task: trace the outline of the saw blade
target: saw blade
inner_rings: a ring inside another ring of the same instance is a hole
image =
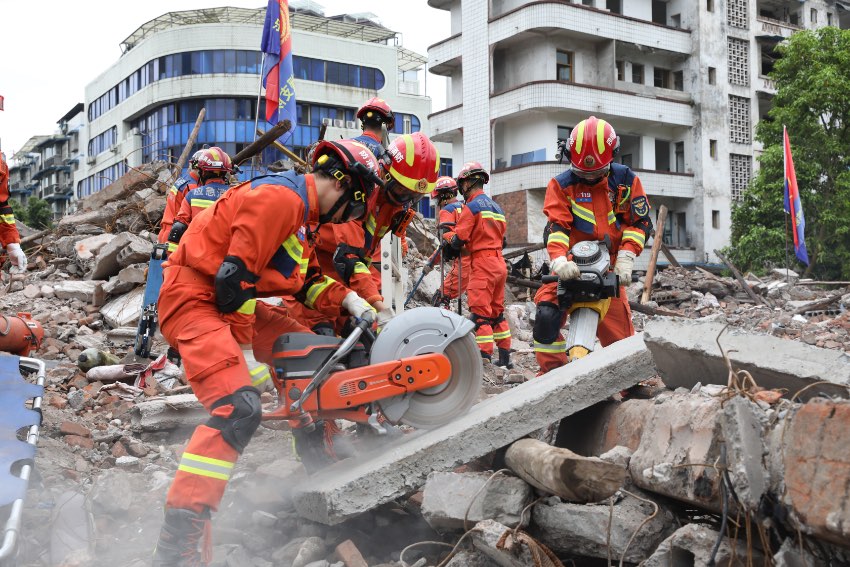
[[[385,399],[377,402],[386,415],[394,415],[393,406],[397,404],[409,405],[399,421],[418,429],[433,429],[445,424],[462,415],[478,400],[483,378],[483,366],[481,357],[473,335],[468,334],[449,343],[443,353],[450,361],[452,369],[451,377],[444,383],[429,389],[418,391],[408,395]]]

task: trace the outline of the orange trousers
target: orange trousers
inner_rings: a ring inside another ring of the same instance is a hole
[[[228,317],[217,309],[212,280],[189,268],[171,266],[166,268],[158,305],[162,335],[180,352],[187,377],[194,393],[212,416],[228,418],[234,409],[231,403],[212,408],[218,401],[251,384],[249,373],[239,345],[231,333]],[[220,430],[202,424],[196,428],[184,452],[166,501],[166,507],[188,509],[201,513],[206,508],[216,511],[240,453],[225,441]],[[285,309],[257,302],[253,344],[256,360],[270,364],[273,344],[280,335],[289,332],[310,332],[290,317]]]
[[[446,275],[443,286],[442,295],[445,298],[451,300],[455,299],[459,296],[458,275],[458,262],[461,262],[460,267],[460,293],[466,291],[469,285],[471,270],[472,272],[472,262],[470,256],[461,256],[460,258],[453,261],[450,269]]]
[[[612,298],[609,309],[597,328],[597,337],[603,347],[635,334],[632,319],[625,288],[621,285],[619,298]],[[544,373],[567,364],[566,343],[563,333],[559,331],[556,340],[550,344],[539,343],[535,340],[534,347],[535,355],[540,368],[540,372]],[[535,296],[535,303],[548,302],[557,304],[557,283],[548,283],[539,288]],[[568,317],[566,311],[560,318],[559,329],[563,329]]]
[[[468,311],[476,318],[476,341],[481,352],[490,356],[494,350],[494,345],[504,349],[509,349],[511,345],[511,334],[507,321],[503,319],[505,286],[507,275],[507,268],[500,250],[482,250],[471,254],[470,270],[470,278],[467,290]]]

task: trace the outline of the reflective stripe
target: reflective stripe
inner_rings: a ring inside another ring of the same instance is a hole
[[[202,199],[194,198],[196,199],[192,199],[190,203],[192,207],[205,208],[212,206],[215,202],[214,200]]]
[[[494,336],[492,335],[479,335],[481,336],[476,336],[476,342],[479,343],[486,343],[493,342],[494,340]]]
[[[571,198],[570,200],[571,204],[572,213],[576,216],[583,220],[587,221],[595,226],[596,222],[594,212],[586,208],[579,205]]]
[[[14,225],[15,223],[15,219],[14,214],[2,214],[4,215],[0,215],[0,217],[4,223]]]
[[[256,307],[256,299],[249,299],[244,302],[237,310],[236,312],[242,314],[246,315],[250,315],[254,314]]]
[[[203,456],[183,452],[178,470],[184,472],[226,481],[230,478],[235,463]]]
[[[597,127],[597,145],[598,151],[600,155],[604,153],[605,147],[604,129],[607,124],[607,122],[603,120],[598,120]]]
[[[480,214],[481,218],[489,219],[494,220],[500,222],[506,222],[504,215],[497,213],[489,211],[481,211]]]
[[[495,340],[499,340],[504,339],[511,338],[511,334],[510,330],[506,330],[508,331],[498,332],[494,332],[493,336]]]
[[[323,276],[323,279],[316,282],[310,286],[307,292],[305,305],[310,308],[314,309],[315,302],[318,298],[320,294],[323,292],[336,281],[327,276]]]
[[[608,224],[614,224],[616,221],[616,216],[613,211],[609,211],[608,214]]]
[[[370,214],[367,219],[365,224],[365,228],[370,234],[374,234],[376,227],[376,220],[373,214]]]
[[[562,341],[557,341],[550,344],[534,342],[534,351],[544,353],[551,353],[558,354],[565,353],[566,349],[566,341],[564,340]]]
[[[550,233],[548,240],[549,243],[556,242],[564,245],[568,250],[570,246],[569,236],[562,232],[558,231]]]
[[[252,378],[252,386],[257,387],[265,382],[270,379],[270,374],[268,366],[264,364],[260,364],[256,369],[250,370],[250,374]]]
[[[169,242],[168,243],[167,250],[169,253],[173,252],[177,249],[178,245],[177,243]]]
[[[294,234],[288,237],[282,246],[286,252],[299,266],[299,270],[301,274],[306,274],[309,264],[309,258],[304,258],[304,248],[297,236]]]
[[[424,190],[419,188],[420,179],[416,179],[408,177],[402,174],[395,169],[393,169],[391,175],[402,185],[408,189],[418,194],[428,195],[428,194],[432,193],[436,185],[436,180],[433,182],[429,182]]]
[[[405,160],[408,166],[412,167],[414,162],[415,156],[415,144],[412,139],[412,136],[408,134],[401,136],[404,145],[405,151]]]
[[[575,153],[580,154],[582,150],[586,120],[582,120],[577,127],[578,132],[575,138]]]
[[[367,274],[367,275],[371,274],[371,273],[369,269],[364,263],[360,262],[356,262],[354,266],[354,273],[357,274]]]
[[[178,191],[176,187],[174,186],[172,186],[170,190],[170,193],[177,195],[178,193]]]
[[[642,232],[635,230],[627,229],[623,231],[622,241],[631,240],[637,243],[642,247],[644,246],[645,242],[645,236]]]

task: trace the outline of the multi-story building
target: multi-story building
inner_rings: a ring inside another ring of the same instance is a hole
[[[618,161],[632,167],[642,179],[656,213],[663,203],[669,210],[663,239],[682,263],[714,261],[713,250],[729,243],[732,203],[749,185],[760,149],[753,139],[755,123],[766,115],[776,88],[766,76],[776,56],[774,46],[798,30],[850,23],[842,2],[822,0],[462,0],[429,0],[429,6],[451,11],[451,36],[429,47],[429,71],[447,77],[447,108],[430,115],[433,139],[452,143],[455,163],[476,160],[492,167],[490,190],[509,216],[509,241],[513,244],[540,242],[544,223],[542,207],[547,182],[567,167],[555,162],[556,138],[566,138],[574,124],[592,114],[610,121],[622,140]]]
[[[14,154],[8,162],[9,172],[9,184],[10,200],[18,202],[23,206],[27,205],[29,198],[35,193],[39,186],[38,180],[33,179],[34,173],[39,170],[41,155],[36,151],[41,143],[47,136],[33,136]]]
[[[199,131],[198,144],[219,145],[232,156],[254,140],[262,56],[259,49],[266,9],[212,8],[168,13],[142,25],[122,43],[124,53],[117,62],[86,87],[88,144],[84,166],[76,180],[78,198],[98,191],[128,168],[155,159],[178,159],[201,108],[206,108],[206,117]],[[401,46],[397,33],[380,25],[370,13],[325,17],[319,4],[295,0],[290,7],[298,122],[286,145],[298,152],[317,139],[322,123],[329,124],[328,138],[352,137],[360,133],[355,110],[374,95],[385,99],[397,114],[395,134],[427,130],[427,119],[432,101],[420,93],[419,73],[427,59]],[[283,157],[271,148],[262,155],[266,164]],[[260,128],[265,129],[263,103],[260,99]]]

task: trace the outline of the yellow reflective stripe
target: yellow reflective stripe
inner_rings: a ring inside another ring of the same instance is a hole
[[[323,279],[311,285],[307,292],[305,305],[313,310],[316,301],[321,293],[322,293],[336,281],[327,276],[323,276]]]
[[[168,243],[167,250],[169,253],[173,252],[177,249],[178,245],[177,243],[169,242]]]
[[[225,481],[229,480],[230,476],[229,474],[220,473],[207,470],[195,467],[180,464],[178,467],[178,471],[182,471],[188,473],[212,478],[220,480]]]
[[[499,340],[509,338],[511,337],[511,333],[510,330],[506,330],[508,331],[498,332],[494,332],[493,336],[495,340]]]
[[[553,353],[559,354],[561,353],[565,353],[566,347],[566,340],[562,341],[557,341],[550,344],[534,342],[534,352]]]
[[[4,223],[14,225],[15,223],[15,218],[13,213],[11,214],[6,214],[0,215],[0,217]]]
[[[405,160],[408,166],[412,167],[414,162],[415,156],[415,144],[412,139],[412,136],[408,134],[401,136],[405,149]]]
[[[616,215],[612,212],[614,211],[609,211],[608,214],[608,224],[614,224],[616,221]]]
[[[371,273],[369,269],[364,263],[360,262],[356,262],[354,268],[354,273],[357,274],[369,274]]]
[[[267,365],[261,365],[249,372],[252,378],[252,386],[256,387],[260,385],[270,379],[270,375],[269,370]]]
[[[178,188],[177,190],[176,186],[172,186],[170,190],[170,193],[176,195],[178,194]]]
[[[604,153],[605,147],[604,129],[607,124],[607,122],[603,120],[598,120],[597,125],[597,145],[598,151],[600,155]]]
[[[190,453],[184,452],[181,457],[181,462],[184,460],[190,460],[199,463],[220,467],[227,469],[231,469],[235,466],[235,462],[227,461]]]
[[[376,220],[374,215],[370,214],[365,223],[365,228],[370,234],[374,234],[376,227]]]
[[[222,159],[218,152],[213,148],[208,149],[212,155],[213,159],[217,161],[221,161]]]
[[[244,302],[237,310],[236,312],[242,314],[246,315],[250,315],[254,314],[256,307],[256,299],[249,299]]]
[[[481,211],[480,215],[482,218],[489,219],[500,222],[506,222],[504,215],[489,211]]]
[[[582,150],[586,121],[582,120],[577,127],[577,133],[575,139],[575,152],[580,154]]]
[[[481,336],[476,336],[476,342],[479,343],[484,343],[493,342],[494,338],[493,335],[479,335]]]
[[[408,189],[419,194],[427,195],[433,192],[436,185],[436,181],[427,183],[427,186],[423,189],[419,187],[420,179],[416,179],[405,176],[393,168],[391,175],[401,184]]]
[[[635,230],[628,229],[623,231],[622,241],[628,240],[632,240],[637,243],[642,247],[644,246],[645,242],[645,235],[639,231]]]
[[[200,199],[196,198],[192,199],[190,203],[192,207],[207,208],[213,205],[216,201],[205,199]]]
[[[569,236],[562,232],[558,231],[553,232],[549,235],[548,242],[550,243],[554,242],[561,243],[569,249],[570,243]]]
[[[304,248],[296,235],[290,235],[282,245],[287,254],[295,261],[299,264],[300,274],[306,274],[309,264],[309,257],[303,257],[304,253]]]
[[[590,210],[577,204],[576,201],[571,198],[570,201],[573,215],[578,217],[588,222],[589,222],[595,226],[596,222],[594,213]]]
[[[235,463],[188,453],[183,454],[178,470],[188,473],[217,479],[225,481],[229,479]]]

